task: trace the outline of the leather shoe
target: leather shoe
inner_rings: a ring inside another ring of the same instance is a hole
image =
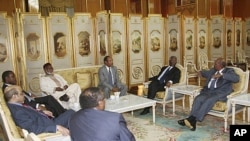
[[[186,126],[185,125],[184,119],[180,120],[178,120],[178,124],[182,126]]]
[[[187,118],[186,120],[185,118],[184,123],[188,128],[190,128],[191,131],[195,131],[196,129],[196,121],[190,122]]]
[[[149,109],[147,108],[145,108],[140,114],[140,115],[144,115],[149,113]]]

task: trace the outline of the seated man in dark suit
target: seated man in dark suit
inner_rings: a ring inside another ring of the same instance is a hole
[[[179,82],[181,74],[180,70],[176,67],[175,66],[177,62],[177,58],[175,56],[171,56],[169,60],[169,66],[163,66],[160,71],[159,74],[149,79],[151,82],[149,85],[148,89],[148,93],[147,98],[152,99],[154,99],[158,91],[163,91],[165,90],[164,86],[170,87],[171,84],[174,84]],[[146,107],[141,113],[141,115],[145,115],[145,114],[149,113],[149,111],[150,107]]]
[[[105,98],[103,93],[99,88],[95,87],[91,87],[86,89],[81,93],[80,98],[80,104],[82,109],[75,113],[72,117],[69,124],[70,126],[70,133],[72,140],[73,141],[129,141],[135,141],[135,139],[133,135],[129,130],[126,125],[126,122],[122,114],[113,112],[105,111],[104,112],[105,106]]]
[[[23,89],[23,91],[25,94],[25,99],[24,103],[34,108],[34,109],[46,111],[45,113],[49,114],[51,116],[57,117],[62,113],[66,111],[55,98],[49,95],[47,96],[41,97],[37,97],[33,98],[33,96],[31,93],[25,92]],[[12,85],[16,85],[17,84],[16,79],[16,77],[13,71],[8,70],[8,71],[3,72],[2,77],[2,81],[4,82],[2,88],[3,93],[5,89],[5,88]],[[42,106],[43,105],[45,106]]]
[[[32,132],[36,134],[44,133],[48,132],[50,133],[54,133],[57,131],[61,132],[64,135],[69,135],[68,124],[71,117],[75,112],[72,110],[68,110],[65,112],[61,114],[56,118],[53,118],[49,117],[44,113],[24,104],[24,94],[20,86],[14,85],[5,88],[4,95],[4,99],[6,100],[7,104],[12,116],[15,123],[15,124],[21,128],[25,129],[29,132]]]
[[[215,67],[209,70],[206,70],[199,72],[199,76],[202,76],[206,78],[206,83],[202,90],[201,90],[199,95],[195,97],[189,117],[185,119],[179,120],[178,123],[179,124],[183,126],[186,126],[190,128],[190,130],[195,131],[196,129],[196,122],[198,121],[202,121],[207,113],[211,110],[214,104],[218,101],[226,101],[227,99],[227,95],[231,93],[233,91],[232,84],[237,82],[239,81],[239,77],[234,71],[232,68],[228,68],[227,69],[225,60],[223,58],[219,58],[215,61],[214,66]]]

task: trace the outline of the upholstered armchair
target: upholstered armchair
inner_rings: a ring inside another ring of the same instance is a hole
[[[227,129],[227,125],[228,126],[227,122],[228,118],[232,116],[232,106],[230,100],[234,97],[241,94],[247,93],[248,88],[249,76],[249,72],[248,70],[244,72],[242,69],[236,67],[232,67],[236,73],[240,76],[240,80],[238,83],[234,83],[233,85],[233,89],[234,91],[229,95],[226,97],[228,98],[226,102],[219,101],[215,103],[215,104],[208,114],[211,115],[223,118],[224,120],[224,130],[226,133]],[[245,116],[245,109],[247,109],[243,106],[238,105],[234,108],[236,108],[236,112],[234,113],[238,113],[243,111],[243,115]]]
[[[198,55],[198,60],[197,58],[198,62],[198,68],[197,66],[198,70],[210,69],[211,67],[211,63],[214,63],[214,61],[209,60],[207,55],[208,54],[202,51],[200,51]]]
[[[186,84],[188,85],[189,83],[189,79],[192,78],[197,78],[198,80],[198,82],[197,82],[200,87],[200,77],[198,77],[198,72],[201,70],[198,70],[195,63],[189,62],[187,61],[185,57],[184,58],[184,67],[188,68],[187,69],[187,77],[186,82],[187,80]]]
[[[157,103],[162,104],[163,108],[163,115],[165,115],[165,108],[166,104],[172,102],[172,94],[171,90],[168,89],[168,87],[165,87],[165,91],[161,91],[157,92],[155,99]],[[187,68],[182,66],[183,65],[177,64],[176,63],[176,67],[180,69],[181,73],[181,77],[179,83],[173,84],[174,85],[186,85],[187,79]],[[148,90],[148,86],[150,83],[150,81],[143,83],[144,87],[138,86],[139,89],[143,89],[144,98],[145,97],[147,97]],[[181,94],[176,94],[175,97],[176,101],[181,100],[182,100],[183,110],[185,106],[185,96]]]

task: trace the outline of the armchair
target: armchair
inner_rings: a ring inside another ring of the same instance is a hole
[[[163,115],[165,115],[165,108],[166,104],[172,102],[172,92],[167,88],[169,87],[165,87],[165,91],[161,91],[157,92],[155,99],[157,103],[162,104],[163,108]],[[177,64],[176,63],[176,67],[180,69],[181,73],[181,77],[179,83],[173,84],[174,85],[185,85],[187,81],[187,68],[182,66],[183,65]],[[175,95],[176,99],[175,98],[176,102],[178,100],[182,100],[183,110],[185,106],[185,96],[181,94],[177,94]],[[143,83],[144,86],[143,91],[145,97],[147,96],[148,88],[148,86],[150,82],[151,81]],[[140,86],[137,87],[140,89],[142,89],[142,87]]]
[[[198,84],[200,87],[200,77],[198,77],[198,73],[199,71],[196,66],[197,65],[191,62],[187,62],[186,58],[184,56],[184,67],[188,68],[187,69],[187,79],[185,80],[187,80],[186,84],[188,85],[189,83],[189,79],[192,78],[197,78],[198,80]]]
[[[197,58],[198,62],[198,70],[209,69],[210,68],[210,64],[208,63],[214,63],[214,61],[212,61],[208,60],[208,57],[206,53],[202,51],[200,51],[198,55],[198,60]]]
[[[236,73],[240,76],[240,80],[238,83],[234,83],[233,85],[233,89],[234,91],[229,95],[226,97],[228,98],[226,102],[219,101],[215,103],[215,104],[212,109],[213,110],[210,110],[208,114],[211,115],[218,117],[220,117],[224,119],[224,130],[226,133],[227,129],[227,122],[228,118],[232,116],[232,109],[231,102],[230,102],[232,98],[238,95],[242,94],[247,93],[248,88],[249,76],[249,72],[248,70],[244,71],[241,69],[236,67],[232,67]],[[236,111],[235,113],[238,113],[243,111],[243,115],[245,115],[246,108],[243,106],[238,105],[235,107]]]

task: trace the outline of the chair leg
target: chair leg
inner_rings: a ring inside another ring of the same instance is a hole
[[[227,132],[227,118],[228,117],[224,118],[224,132]]]
[[[245,120],[246,108],[244,108],[243,111],[243,120],[245,123]]]
[[[182,101],[183,111],[185,108],[185,97],[183,97]]]
[[[161,105],[163,105],[163,114],[165,117],[165,109],[166,103],[165,102]]]

